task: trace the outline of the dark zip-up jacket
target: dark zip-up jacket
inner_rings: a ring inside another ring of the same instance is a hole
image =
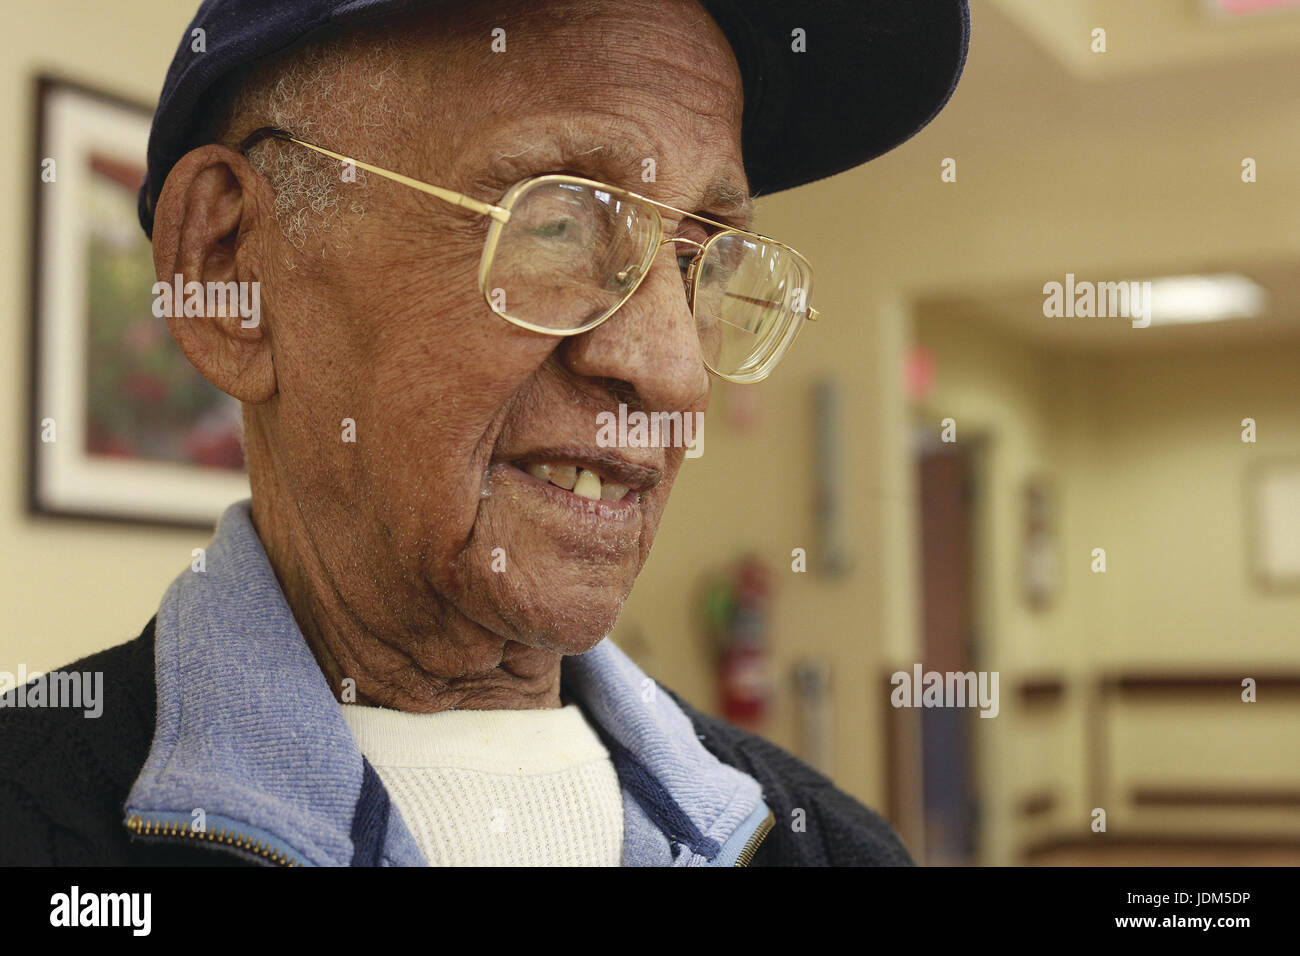
[[[148,756],[155,725],[155,623],[152,619],[138,638],[60,669],[69,672],[103,672],[103,697],[116,703],[98,719],[87,719],[77,709],[0,707],[0,865],[236,865],[261,862],[247,855],[217,852],[226,848],[211,840],[150,841],[129,831],[124,816],[127,797]],[[754,866],[911,865],[908,853],[887,823],[808,766],[771,743],[698,711],[671,695],[692,724],[703,746],[721,761],[756,778],[775,822],[747,862]],[[377,781],[362,789],[353,824],[376,817],[376,802],[387,807],[387,795]]]

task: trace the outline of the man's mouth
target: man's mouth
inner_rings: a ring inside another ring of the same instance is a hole
[[[549,483],[585,499],[612,502],[620,501],[629,494],[630,486],[619,483],[591,469],[570,464],[555,464],[543,462],[519,462],[514,465],[538,480]]]
[[[610,504],[636,502],[641,494],[653,488],[663,478],[660,468],[634,462],[623,457],[601,453],[594,450],[535,449],[520,456],[507,458],[504,463],[537,481],[585,500]]]

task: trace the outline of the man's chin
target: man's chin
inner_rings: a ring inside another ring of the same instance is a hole
[[[566,626],[552,627],[537,627],[524,632],[522,643],[546,651],[566,656],[585,653],[593,648],[603,640],[613,628],[617,618],[616,614],[597,622],[570,623]]]
[[[583,654],[597,646],[607,635],[612,626],[608,629],[593,634],[585,633],[581,636],[569,635],[562,635],[544,638],[534,645],[549,652],[564,656]]]
[[[639,571],[640,561],[621,564],[567,561],[547,554],[547,560],[506,565],[500,572],[458,575],[442,583],[441,597],[452,610],[478,630],[477,640],[463,641],[463,646],[502,639],[522,646],[560,655],[585,654],[613,630]],[[464,562],[481,568],[491,558]],[[431,579],[429,589],[437,587]]]
[[[604,595],[605,600],[597,604],[576,599],[566,606],[557,606],[553,597],[548,597],[545,605],[532,613],[522,607],[504,609],[503,616],[514,633],[514,640],[528,646],[563,655],[580,654],[592,649],[613,629],[622,608],[624,595],[613,605],[608,600],[608,595]]]

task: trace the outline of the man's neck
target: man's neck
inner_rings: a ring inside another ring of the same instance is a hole
[[[307,530],[289,524],[298,513],[295,508],[266,507],[255,492],[252,510],[252,520],[294,617],[335,696],[339,701],[428,714],[450,709],[481,710],[554,708],[560,706],[560,655],[503,638],[472,621],[444,603],[424,616],[427,623],[413,628],[408,620],[398,620],[370,581],[347,579],[323,564]]]

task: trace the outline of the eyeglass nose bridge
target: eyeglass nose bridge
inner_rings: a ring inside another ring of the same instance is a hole
[[[695,246],[699,251],[703,251],[704,244],[692,239],[684,237],[667,237],[659,241],[659,246],[670,243],[680,242]]]
[[[656,250],[666,244],[673,243],[684,243],[696,247],[696,251],[692,259],[686,278],[692,278],[700,255],[705,249],[704,244],[692,239],[684,237],[667,237],[660,240]],[[639,268],[633,267],[621,271],[616,274],[617,279],[621,282],[627,281],[628,277],[635,275],[640,272]]]
[[[696,249],[684,278],[687,283],[693,282],[695,272],[701,256],[705,249],[704,244],[692,239],[684,237],[667,237],[659,241],[658,248],[669,243],[683,243],[692,246]]]

